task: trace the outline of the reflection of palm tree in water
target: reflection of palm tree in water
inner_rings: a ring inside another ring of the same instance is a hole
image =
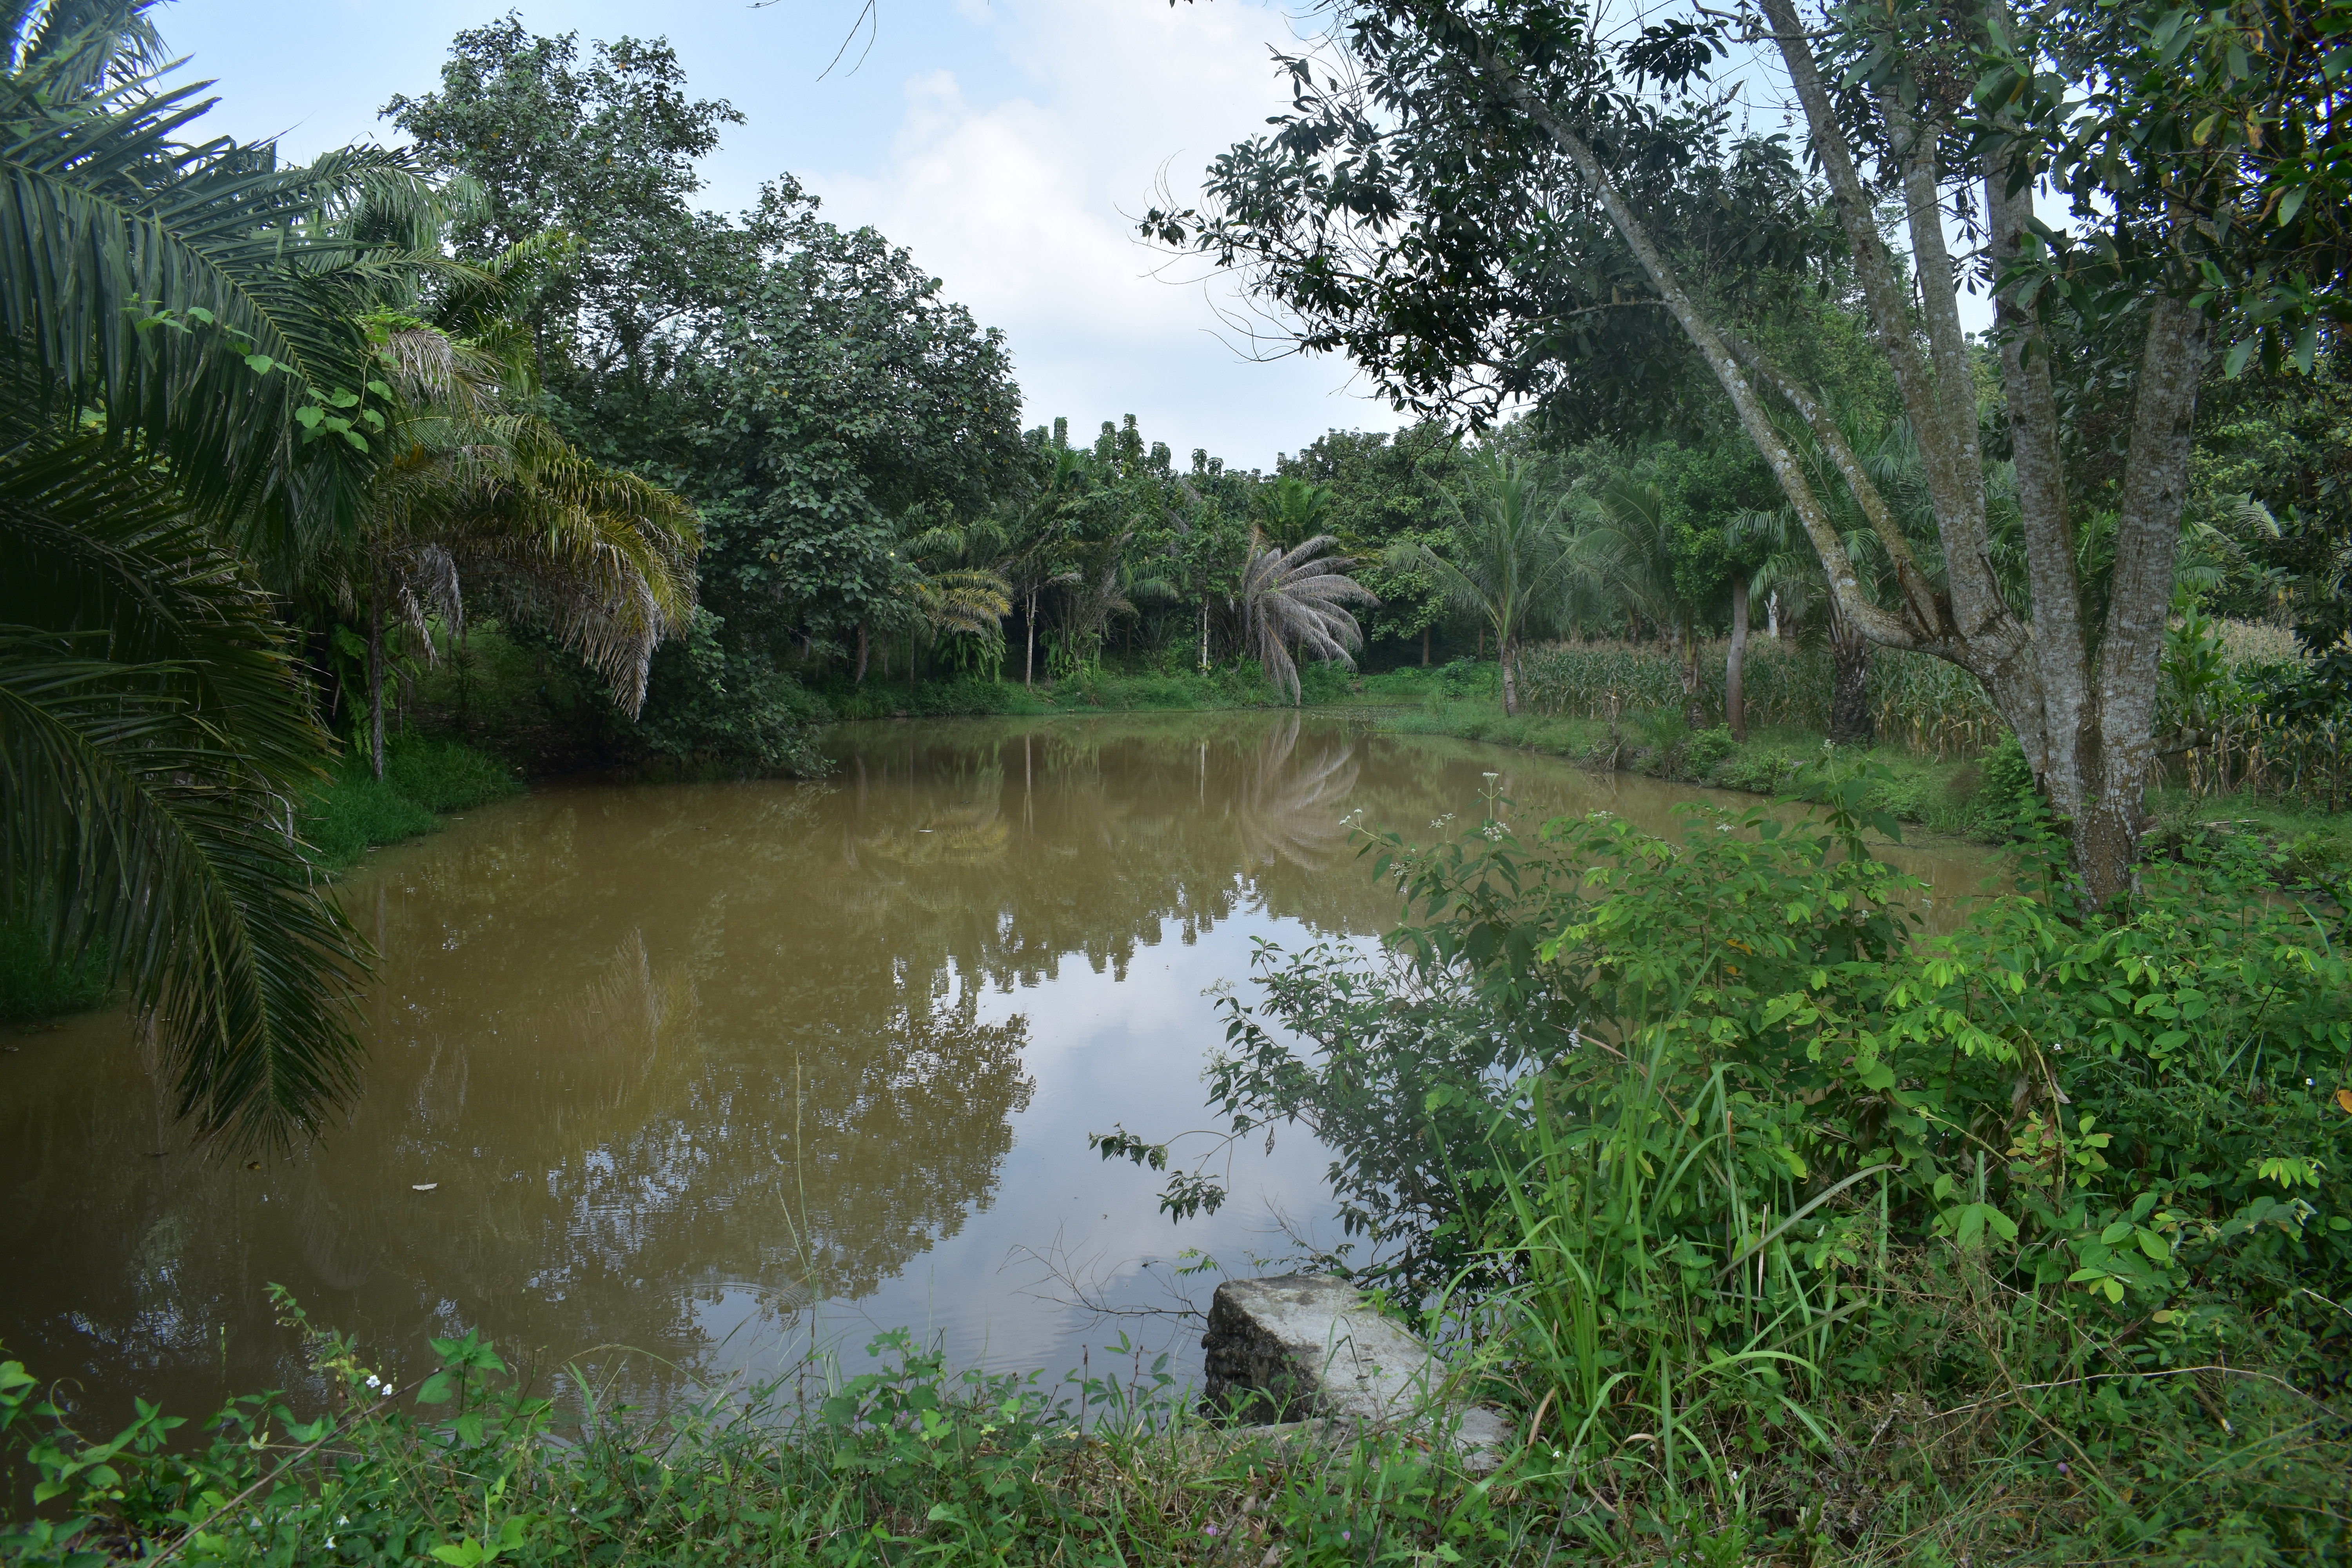
[[[1358,783],[1359,764],[1354,745],[1348,740],[1326,746],[1304,764],[1293,764],[1302,723],[1294,712],[1279,720],[1266,734],[1234,805],[1236,825],[1248,862],[1252,867],[1286,860],[1304,868],[1316,869],[1328,863],[1348,838],[1339,807]]]
[[[1000,858],[1010,843],[1009,826],[1003,818],[997,795],[946,805],[927,812],[918,820],[903,826],[896,825],[853,840],[852,861],[861,855],[912,868],[930,866],[982,864]]]

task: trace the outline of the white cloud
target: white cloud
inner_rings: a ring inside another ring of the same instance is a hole
[[[1202,280],[1199,267],[1139,244],[1133,225],[1163,177],[1183,202],[1214,153],[1257,129],[1280,98],[1267,47],[1295,43],[1283,12],[1252,5],[1166,6],[1152,0],[997,0],[985,9],[989,40],[1009,55],[1021,89],[978,100],[959,73],[935,68],[904,81],[905,116],[882,166],[805,176],[838,222],[870,222],[913,253],[984,321],[1007,331],[1033,423],[1066,414],[1082,434],[1101,419],[1137,413],[1148,438],[1167,440],[1181,455],[1199,444],[1241,466],[1265,465],[1335,425],[1387,427],[1396,421],[1385,405],[1341,392],[1351,374],[1342,361],[1248,363],[1221,314],[1236,301],[1231,279]]]

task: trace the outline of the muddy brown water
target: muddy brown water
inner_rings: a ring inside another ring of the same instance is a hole
[[[831,781],[550,789],[466,815],[429,839],[378,853],[341,891],[384,956],[365,1011],[370,1053],[364,1098],[320,1145],[255,1170],[188,1149],[119,1016],[5,1037],[0,1061],[0,1345],[102,1423],[129,1415],[134,1392],[194,1415],[232,1392],[301,1385],[301,1363],[266,1292],[283,1284],[318,1321],[357,1333],[379,1365],[422,1369],[427,1337],[478,1327],[507,1351],[550,1367],[582,1359],[644,1396],[733,1373],[757,1378],[791,1368],[814,1342],[857,1363],[876,1332],[905,1326],[961,1364],[1064,1372],[1121,1333],[1197,1375],[1199,1331],[1164,1310],[1207,1298],[1214,1275],[1180,1272],[1204,1255],[1239,1274],[1339,1237],[1321,1176],[1327,1154],[1299,1131],[1232,1152],[1226,1208],[1176,1226],[1156,1210],[1160,1177],[1090,1153],[1086,1134],[1118,1124],[1158,1137],[1207,1126],[1201,1072],[1221,1033],[1209,988],[1247,983],[1255,942],[1370,942],[1395,920],[1394,900],[1354,857],[1343,816],[1427,838],[1438,818],[1476,816],[1489,771],[1523,821],[1604,808],[1662,831],[1678,801],[1748,802],[1465,742],[1381,733],[1360,719],[1313,714],[881,723],[836,731]],[[1947,843],[1890,853],[1944,893],[1970,891],[1990,868],[1981,851]]]

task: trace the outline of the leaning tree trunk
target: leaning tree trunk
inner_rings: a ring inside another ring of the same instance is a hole
[[[1832,595],[1859,639],[1948,659],[1974,674],[2013,730],[2056,812],[2070,823],[2071,863],[2091,904],[2103,904],[2130,888],[2153,753],[2152,709],[2178,540],[2198,387],[2209,350],[2203,312],[2188,301],[2199,280],[2179,270],[2150,303],[2116,526],[2116,557],[2104,627],[2084,625],[2046,337],[2025,268],[1997,297],[2007,403],[2034,613],[2031,626],[2006,604],[1992,573],[1974,363],[1958,309],[1963,277],[1949,250],[1941,184],[1949,119],[1921,124],[1898,94],[1881,95],[1887,130],[1877,182],[1866,177],[1797,0],[1760,0],[1850,251],[1855,279],[1920,449],[1946,575],[1939,586],[1922,569],[1885,498],[1821,399],[1763,354],[1707,317],[1591,145],[1444,0],[1421,0],[1436,33],[1461,41],[1506,100],[1530,115],[1577,170],[1727,395],[1821,557]],[[1811,426],[1896,570],[1901,605],[1873,604],[1828,509],[1763,400],[1769,390]],[[2032,226],[2033,172],[1990,160],[1968,175],[1985,182],[1988,258],[2006,276]],[[1887,190],[1899,184],[1907,217],[1910,266],[1902,266],[1879,225]]]
[[[1869,743],[1876,738],[1868,700],[1867,683],[1872,646],[1869,640],[1849,618],[1836,613],[1833,606],[1831,626],[1832,685],[1828,739],[1834,744]]]
[[[1748,736],[1744,703],[1744,662],[1749,626],[1749,587],[1745,578],[1735,578],[1732,588],[1732,629],[1727,661],[1726,717],[1734,740],[1744,743]]]
[[[373,583],[368,615],[367,658],[368,664],[370,751],[373,776],[380,781],[384,777],[384,742],[383,702],[384,666],[382,610],[383,585],[380,573]]]

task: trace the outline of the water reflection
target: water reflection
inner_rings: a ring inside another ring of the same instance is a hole
[[[1394,905],[1352,857],[1343,815],[1423,836],[1434,817],[1474,811],[1488,768],[1528,819],[1606,806],[1658,827],[1679,792],[1461,744],[1381,735],[1299,715],[879,725],[843,736],[833,782],[551,791],[477,813],[428,841],[382,855],[345,892],[386,957],[369,1005],[373,1048],[365,1101],[322,1146],[258,1173],[190,1152],[118,1020],[85,1019],[0,1058],[0,1342],[46,1376],[68,1376],[111,1419],[138,1390],[183,1410],[297,1376],[264,1296],[272,1280],[392,1361],[466,1325],[557,1362],[599,1345],[635,1345],[636,1394],[734,1366],[770,1370],[819,1331],[861,1345],[868,1324],[936,1330],[959,1358],[1061,1369],[1091,1330],[1084,1315],[1037,1301],[1004,1260],[1023,1249],[1111,1259],[1110,1296],[1149,1289],[1132,1261],[1194,1245],[1234,1261],[1280,1247],[1265,1216],[1276,1205],[1311,1226],[1325,1216],[1320,1153],[1301,1138],[1246,1156],[1226,1212],[1175,1229],[1157,1214],[1151,1176],[1095,1161],[1083,1135],[1113,1123],[1170,1131],[1199,1120],[1201,1063],[1218,1035],[1202,987],[1244,976],[1252,942],[1377,932]],[[1917,862],[1944,884],[1976,874],[1965,850]]]

